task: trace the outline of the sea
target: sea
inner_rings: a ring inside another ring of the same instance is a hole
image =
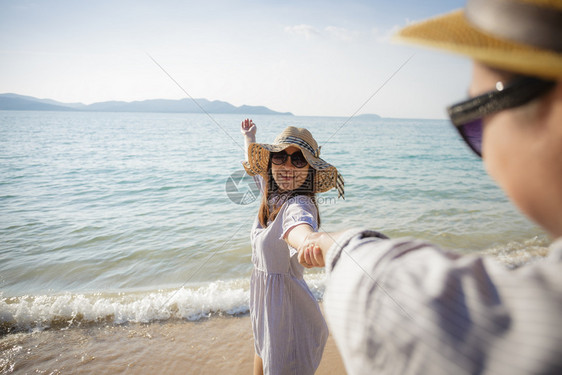
[[[482,161],[470,152],[447,120],[398,119],[363,117],[317,117],[265,115],[0,111],[0,337],[23,332],[63,330],[82,325],[118,326],[125,324],[175,321],[198,321],[214,316],[238,316],[249,312],[249,280],[252,269],[249,233],[259,206],[259,193],[241,166],[244,153],[240,122],[250,116],[257,125],[257,141],[269,143],[288,125],[308,128],[321,146],[321,157],[336,166],[345,179],[345,199],[338,199],[336,190],[318,196],[323,231],[331,231],[357,227],[376,229],[391,237],[413,237],[425,239],[459,254],[490,256],[510,269],[540,260],[548,251],[549,237],[520,214],[486,173]],[[306,271],[305,278],[316,297],[321,300],[324,292],[325,272],[321,269]]]

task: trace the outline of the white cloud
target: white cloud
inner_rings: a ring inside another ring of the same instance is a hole
[[[324,38],[330,40],[335,40],[345,42],[349,42],[357,40],[360,36],[362,32],[355,30],[350,30],[342,27],[332,26],[328,26],[322,29],[318,29],[314,26],[303,24],[298,25],[284,27],[285,32],[295,35],[304,36],[308,41],[317,38]]]
[[[355,40],[361,34],[357,31],[351,30],[344,28],[333,26],[329,26],[325,28],[325,32],[331,37],[341,41],[348,42]]]
[[[318,36],[320,34],[318,30],[314,27],[310,25],[302,24],[300,25],[289,26],[285,27],[285,32],[296,35],[302,35],[308,40]]]

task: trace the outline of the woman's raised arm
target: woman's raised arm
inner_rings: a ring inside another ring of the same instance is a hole
[[[251,119],[245,119],[241,124],[241,131],[244,136],[245,158],[246,161],[248,161],[248,147],[251,143],[255,143],[256,139],[256,134],[257,128],[256,126]]]

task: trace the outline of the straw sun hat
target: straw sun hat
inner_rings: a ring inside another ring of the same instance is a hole
[[[291,146],[296,146],[301,150],[309,165],[316,170],[316,175],[314,183],[314,192],[317,193],[325,192],[335,187],[338,191],[338,197],[344,197],[344,182],[342,177],[334,166],[328,163],[319,157],[320,153],[320,148],[310,132],[306,129],[289,126],[280,134],[276,138],[273,144],[251,143],[248,148],[248,162],[243,163],[244,168],[249,175],[267,175],[270,152],[279,152]]]
[[[475,60],[493,67],[517,73],[551,79],[562,79],[562,0],[467,0],[466,8],[405,27],[395,36],[396,40],[443,49],[469,56]]]

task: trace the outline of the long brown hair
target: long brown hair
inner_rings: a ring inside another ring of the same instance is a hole
[[[275,219],[282,206],[275,207],[271,208],[269,203],[274,201],[274,197],[279,194],[279,187],[273,177],[271,167],[271,158],[268,164],[267,174],[264,179],[264,185],[261,204],[258,213],[258,218],[260,223],[263,228],[267,227],[267,224]],[[316,208],[317,213],[318,227],[320,227],[320,215],[316,198],[316,194],[314,192],[315,188],[314,184],[316,171],[313,167],[309,166],[307,177],[300,187],[286,194],[285,201],[297,195],[304,195],[310,197]]]

